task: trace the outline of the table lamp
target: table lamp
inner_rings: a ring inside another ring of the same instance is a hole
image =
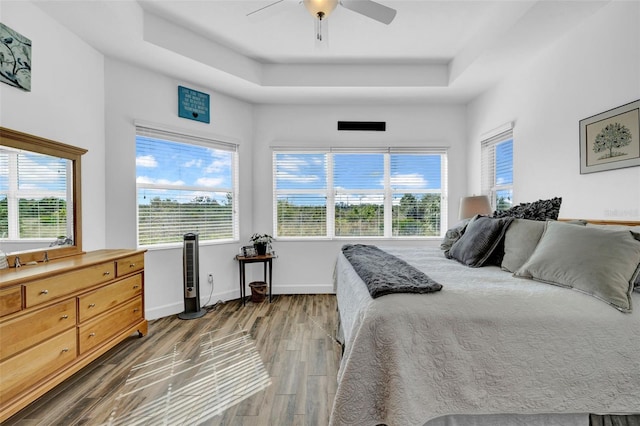
[[[460,204],[459,215],[459,220],[467,219],[479,214],[482,215],[490,215],[492,211],[488,196],[484,195],[479,196],[469,196],[461,198]]]

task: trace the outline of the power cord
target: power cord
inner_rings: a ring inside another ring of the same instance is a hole
[[[225,304],[225,302],[221,300],[219,300],[215,303],[209,307],[209,303],[211,300],[212,295],[214,286],[213,285],[213,278],[212,274],[208,274],[208,281],[210,285],[211,288],[209,296],[207,302],[204,304],[203,309],[206,309],[207,313],[216,310],[217,306],[221,304]]]
[[[224,301],[220,300],[219,299],[216,303],[210,306],[204,306],[208,313],[209,312],[216,310],[219,305],[224,305],[225,303]]]

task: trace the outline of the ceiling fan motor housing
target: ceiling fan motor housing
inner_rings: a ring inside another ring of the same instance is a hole
[[[323,19],[329,16],[331,12],[335,9],[338,3],[338,0],[304,0],[303,2],[306,8],[314,18]]]

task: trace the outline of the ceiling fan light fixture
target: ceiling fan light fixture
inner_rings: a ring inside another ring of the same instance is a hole
[[[318,18],[319,20],[326,19],[336,7],[338,3],[338,0],[303,0],[304,5],[309,12],[314,18]]]

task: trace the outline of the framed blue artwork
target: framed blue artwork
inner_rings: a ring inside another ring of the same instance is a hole
[[[32,45],[31,40],[27,38],[0,22],[0,81],[26,91],[31,91],[31,57]]]
[[[189,119],[206,123],[210,123],[210,98],[209,94],[201,92],[181,86],[178,86],[178,107],[179,117]]]

